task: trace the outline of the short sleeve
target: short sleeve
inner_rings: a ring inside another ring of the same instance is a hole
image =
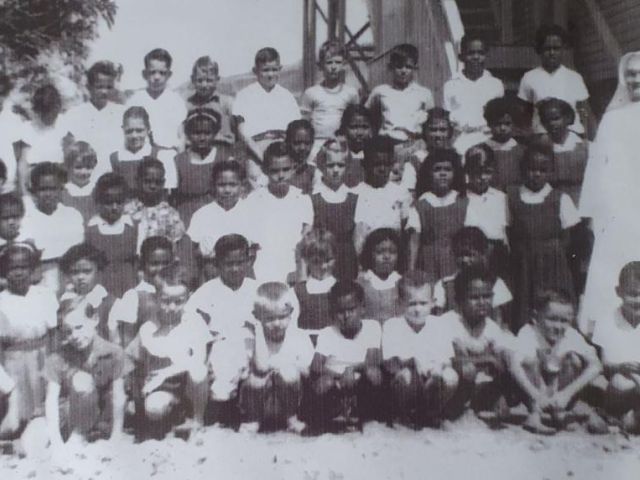
[[[533,361],[537,359],[537,351],[539,344],[534,328],[530,325],[524,325],[519,331],[517,336],[513,342],[515,360],[519,362],[526,361]]]
[[[312,97],[313,91],[313,87],[306,90],[303,95],[301,99],[301,104],[300,109],[303,114],[310,114],[313,112],[315,104],[314,100]]]
[[[421,233],[421,225],[419,213],[415,207],[410,207],[408,212],[407,219],[406,230],[413,230],[417,233]]]
[[[333,330],[333,327],[327,327],[322,329],[318,335],[316,347],[315,352],[328,357],[332,355],[334,348],[333,349],[334,339],[336,334]]]
[[[109,329],[112,331],[116,329],[119,322],[130,324],[135,324],[137,321],[139,300],[137,291],[133,290],[128,290],[123,296],[122,298],[116,299],[109,314],[108,321]]]
[[[434,287],[434,291],[433,295],[434,295],[435,306],[442,308],[446,307],[446,294],[442,280],[438,280]]]
[[[433,95],[430,89],[426,88],[425,103],[426,109],[427,111],[435,107],[435,103]]]
[[[578,72],[574,72],[575,74],[575,86],[574,95],[577,102],[584,101],[589,99],[589,93],[584,81],[583,77]]]
[[[581,221],[579,213],[575,205],[570,197],[566,193],[562,193],[560,200],[560,217],[561,225],[562,229],[567,229],[572,227],[576,225]]]
[[[529,71],[522,77],[519,87],[518,94],[518,98],[527,102],[533,103],[533,94],[532,89],[529,82],[530,78]]]
[[[314,222],[314,214],[313,205],[311,199],[308,195],[303,195],[302,199],[300,203],[301,213],[301,218],[303,223],[309,226],[312,226]]]
[[[47,295],[46,299],[43,299],[43,303],[45,303],[46,307],[46,324],[49,329],[57,328],[58,322],[57,312],[59,308],[59,303],[54,294],[46,291]]]
[[[453,108],[453,91],[454,85],[452,80],[448,80],[444,85],[443,90],[443,99],[444,103],[443,103],[445,110],[450,112]]]
[[[175,162],[175,150],[165,149],[159,151],[157,155],[158,159],[163,165],[165,169],[165,189],[173,189],[177,188],[178,184],[178,177],[177,168]]]
[[[45,362],[44,369],[44,376],[47,381],[56,383],[62,385],[64,378],[65,372],[67,372],[69,368],[67,362],[63,359],[61,355],[57,353],[53,353],[47,357]]]
[[[498,278],[494,286],[493,293],[494,293],[493,304],[494,307],[499,307],[513,301],[513,296],[509,289],[505,283],[501,278]]]

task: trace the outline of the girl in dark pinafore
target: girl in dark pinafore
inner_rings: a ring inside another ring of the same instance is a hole
[[[220,114],[209,107],[191,111],[184,123],[184,130],[188,140],[188,145],[185,151],[177,155],[175,159],[178,176],[178,185],[174,197],[176,207],[184,224],[188,227],[192,216],[199,208],[213,201],[212,173],[214,164],[220,161],[234,158],[234,149],[226,143],[220,142],[215,139],[221,125]]]
[[[135,263],[137,247],[137,229],[132,219],[127,215],[123,215],[124,204],[127,198],[127,185],[125,179],[120,175],[112,173],[103,174],[98,180],[94,192],[95,202],[97,206],[98,214],[91,218],[86,226],[85,237],[86,241],[106,254],[108,264],[99,274],[100,282],[108,292],[117,297],[135,286],[137,282]]]
[[[329,139],[321,149],[316,159],[318,168],[322,173],[322,178],[316,187],[312,196],[312,201],[314,212],[314,227],[326,229],[332,233],[335,241],[335,262],[334,275],[341,280],[354,280],[358,274],[357,255],[354,245],[355,213],[358,196],[349,190],[344,182],[346,170],[347,146],[337,140]]]
[[[548,183],[553,167],[553,154],[549,148],[534,145],[526,149],[522,164],[524,183],[519,190],[510,192],[509,199],[509,210],[511,214],[510,242],[513,254],[513,269],[515,284],[516,317],[512,325],[515,331],[529,320],[529,315],[533,307],[533,299],[537,290],[544,288],[561,289],[565,291],[573,298],[574,294],[573,281],[567,260],[566,251],[569,230],[577,225],[580,221],[577,209],[568,195],[555,189]]]
[[[468,199],[463,194],[463,175],[458,154],[453,149],[435,149],[420,167],[416,189],[418,200],[416,204],[417,216],[410,217],[406,229],[412,229],[410,244],[409,264],[411,268],[425,271],[433,282],[452,274],[457,270],[451,244],[451,236],[463,226],[467,211]]]

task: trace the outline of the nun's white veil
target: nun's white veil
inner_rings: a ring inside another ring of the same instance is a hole
[[[629,60],[634,57],[640,57],[640,51],[636,51],[632,52],[628,52],[621,57],[618,67],[618,85],[614,94],[606,110],[609,111],[623,107],[633,102],[630,95],[626,82],[625,73],[626,66]]]

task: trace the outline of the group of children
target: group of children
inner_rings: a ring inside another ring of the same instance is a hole
[[[504,94],[502,83],[483,68],[488,46],[482,39],[466,36],[461,43],[462,70],[444,85],[444,108],[435,106],[431,91],[414,80],[419,51],[410,44],[399,45],[388,54],[391,83],[375,87],[365,102],[344,80],[346,53],[341,45],[328,41],[319,52],[323,81],[304,92],[301,104],[277,82],[281,64],[277,50],[264,47],[255,56],[256,81],[231,98],[217,92],[218,65],[208,57],[197,59],[192,73],[193,95],[185,100],[167,88],[172,56],[158,48],[144,58],[146,87],[121,104],[115,102],[117,71],[110,62],[98,62],[87,71],[88,101],[63,113],[59,94],[51,84],[34,92],[31,120],[12,130],[12,157],[2,158],[5,182],[0,199],[0,277],[0,436],[13,439],[43,427],[52,446],[59,449],[71,439],[90,441],[131,431],[140,439],[188,432],[216,422],[249,430],[287,429],[308,433],[361,426],[366,419],[434,427],[471,409],[493,426],[519,418],[532,432],[551,433],[582,421],[591,432],[607,432],[608,420],[633,433],[640,428],[640,359],[635,348],[640,314],[640,261],[624,266],[617,289],[622,304],[591,333],[576,330],[576,308],[588,262],[589,228],[577,209],[588,149],[584,126],[591,125],[582,77],[559,62],[566,35],[557,27],[543,27],[536,42],[542,65],[524,75],[518,96],[535,112],[530,136],[523,137],[522,105]],[[113,144],[115,122],[121,123],[122,137]],[[0,116],[14,115],[5,104]]]

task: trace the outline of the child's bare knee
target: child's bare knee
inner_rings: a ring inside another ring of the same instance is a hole
[[[71,383],[72,388],[75,393],[82,395],[86,395],[94,393],[96,388],[94,381],[92,377],[88,372],[78,371],[73,375]]]
[[[208,374],[208,370],[207,365],[203,364],[192,368],[189,372],[189,377],[191,381],[195,383],[199,383],[204,382],[207,378]]]
[[[611,393],[629,393],[638,388],[635,382],[629,378],[623,375],[618,373],[613,376],[610,381],[609,384],[610,389],[614,392]]]
[[[165,418],[170,412],[175,403],[175,399],[174,395],[168,392],[158,391],[159,392],[154,392],[147,396],[145,400],[145,412],[148,419],[155,421]]]
[[[441,372],[440,377],[443,387],[447,389],[453,389],[457,388],[460,380],[457,372],[451,367],[447,367]]]

